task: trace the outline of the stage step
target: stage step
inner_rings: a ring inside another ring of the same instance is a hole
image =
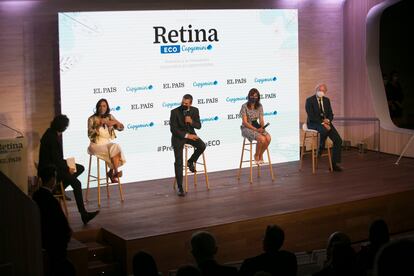
[[[110,275],[119,275],[119,264],[114,262],[107,263],[100,260],[96,260],[88,262],[88,276],[92,276],[105,275],[105,276]]]
[[[94,241],[92,242],[88,242],[84,243],[88,248],[88,260],[90,261],[101,260],[107,262],[111,262],[113,261],[112,248],[111,246]]]

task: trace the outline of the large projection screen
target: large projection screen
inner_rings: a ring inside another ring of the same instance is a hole
[[[121,145],[127,161],[123,168],[123,183],[165,178],[174,176],[174,156],[171,146],[171,135],[169,127],[170,110],[180,105],[182,96],[187,93],[194,95],[193,106],[199,108],[202,127],[197,133],[207,145],[205,153],[208,171],[213,172],[238,168],[242,145],[240,109],[250,89],[258,88],[265,114],[265,121],[271,123],[267,129],[273,138],[269,148],[273,164],[299,160],[298,23],[298,14],[296,9],[264,9],[260,10],[207,10],[76,12],[59,13],[59,36],[61,109],[70,119],[70,126],[63,134],[64,157],[75,157],[77,162],[87,167],[89,161],[87,129],[87,118],[94,113],[97,100],[107,98],[113,115],[125,125],[125,130],[117,133],[116,142]],[[80,180],[86,181],[85,172]]]

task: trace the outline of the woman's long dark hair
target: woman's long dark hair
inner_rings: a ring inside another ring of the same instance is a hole
[[[259,91],[255,88],[251,88],[249,92],[247,98],[249,104],[251,104],[251,99],[254,94],[257,94],[258,95],[258,99],[254,104],[254,109],[256,109],[260,107],[261,106],[260,99],[260,95]]]
[[[104,117],[108,116],[110,112],[110,108],[107,100],[103,98],[99,100],[96,105],[95,116],[101,116],[101,114],[99,114],[99,107],[102,102],[105,102],[107,106],[107,110],[106,111],[103,115],[103,117]]]

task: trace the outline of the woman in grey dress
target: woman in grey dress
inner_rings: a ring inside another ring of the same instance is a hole
[[[250,142],[256,139],[257,143],[256,148],[256,152],[254,156],[254,160],[256,164],[263,164],[263,154],[270,144],[271,138],[270,134],[265,131],[264,124],[263,107],[260,102],[260,93],[256,88],[252,88],[249,92],[247,97],[248,101],[242,105],[240,113],[242,118],[241,132],[243,137],[248,139]]]

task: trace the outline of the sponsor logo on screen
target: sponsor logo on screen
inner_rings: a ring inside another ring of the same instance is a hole
[[[127,86],[126,88],[126,92],[132,93],[136,93],[146,91],[150,91],[154,89],[154,86],[151,84],[147,85],[143,85],[133,86]]]
[[[150,109],[154,108],[154,104],[153,102],[149,102],[147,103],[131,104],[131,110],[137,110],[146,109]]]
[[[226,85],[234,85],[241,84],[245,84],[247,83],[247,79],[245,78],[235,78],[233,79],[227,79],[226,83],[228,84]]]
[[[273,111],[269,112],[264,112],[264,116],[275,116],[279,113],[276,111]]]
[[[117,87],[100,87],[98,88],[93,88],[93,93],[96,94],[100,94],[115,93],[119,90],[118,89]]]
[[[155,123],[153,122],[145,122],[141,123],[128,123],[126,128],[134,131],[136,131],[143,128],[150,128],[155,126]]]
[[[227,118],[228,120],[241,119],[241,117],[242,117],[240,113],[234,113],[230,114],[227,114]]]
[[[234,103],[242,101],[247,101],[247,97],[245,96],[239,96],[237,97],[228,97],[226,98],[226,102]]]
[[[186,27],[182,26],[178,29],[168,29],[162,26],[153,26],[154,34],[154,39],[153,44],[165,44],[160,46],[160,54],[172,54],[187,53],[192,54],[198,52],[209,51],[213,50],[213,46],[211,43],[219,41],[218,34],[217,30],[213,28],[209,29],[201,28],[194,28],[191,24]],[[189,46],[188,43],[193,43]]]
[[[217,98],[203,98],[201,99],[197,99],[197,103],[200,105],[205,104],[214,104],[219,102],[219,99]]]
[[[198,81],[193,82],[193,87],[201,88],[205,87],[218,85],[218,81],[216,80],[212,81],[204,81],[196,82]]]
[[[214,122],[219,120],[219,117],[217,116],[213,116],[215,117],[211,117],[201,118],[200,121],[201,123],[210,122]]]
[[[276,97],[276,93],[264,93],[266,94],[261,94],[260,97],[262,99],[275,99]]]
[[[254,80],[255,83],[264,84],[262,83],[271,82],[275,82],[277,79],[277,77],[273,76],[275,77],[256,77]]]
[[[170,109],[177,107],[181,105],[181,102],[163,102],[162,105],[162,107]]]
[[[169,83],[163,83],[163,89],[170,89],[183,88],[185,87],[185,83],[183,82],[173,82]]]

